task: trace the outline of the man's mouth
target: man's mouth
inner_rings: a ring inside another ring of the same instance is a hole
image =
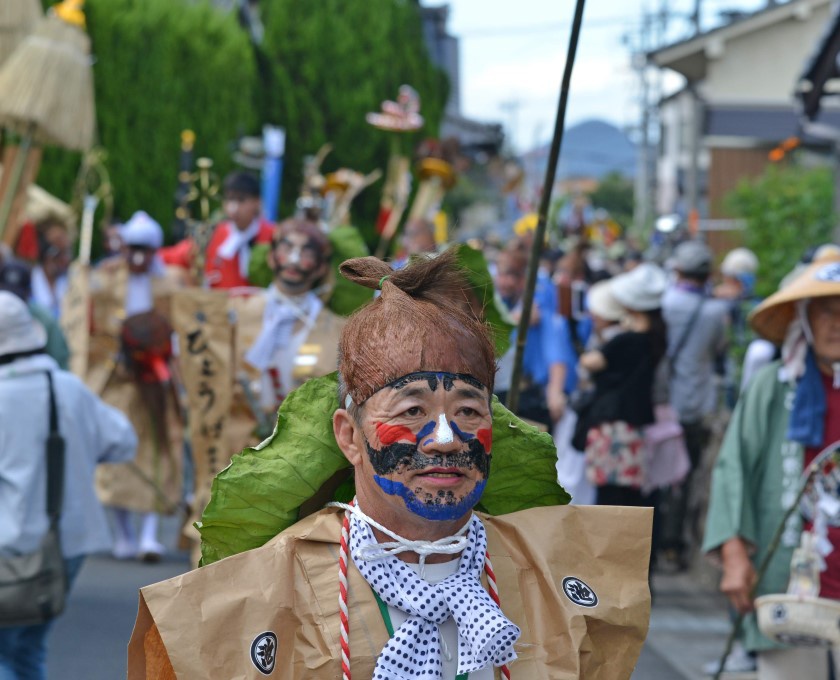
[[[463,477],[464,473],[458,468],[439,468],[435,467],[424,471],[418,474],[418,476],[450,477]]]

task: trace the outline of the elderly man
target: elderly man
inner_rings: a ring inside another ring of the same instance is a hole
[[[840,440],[840,259],[835,256],[814,262],[786,286],[767,299],[750,315],[753,328],[768,340],[783,345],[782,360],[761,369],[737,404],[714,470],[704,549],[722,561],[723,573],[720,587],[740,613],[753,611],[751,595],[756,579],[755,565],[763,559],[787,508],[794,504],[802,471],[825,447]],[[759,680],[825,680],[829,677],[826,648],[784,647],[761,635],[751,612],[745,620],[744,647],[758,653]],[[814,516],[807,502],[802,513],[795,513],[782,533],[781,541],[756,594],[781,593],[787,589],[793,549],[799,545],[802,527],[810,530]],[[826,536],[835,549],[826,557],[827,568],[821,573],[820,596],[840,600],[840,527],[829,526]],[[835,651],[835,669],[840,659]]]
[[[356,497],[349,505],[322,510],[292,526],[262,547],[239,554],[142,591],[138,621],[129,647],[129,678],[204,678],[208,677],[357,678],[510,678],[629,678],[643,639],[649,605],[645,565],[626,556],[634,551],[646,562],[650,512],[622,508],[620,532],[609,533],[611,509],[542,507],[493,518],[473,513],[489,480],[493,449],[491,400],[495,363],[487,326],[466,311],[465,285],[451,252],[432,259],[420,260],[397,272],[375,258],[352,260],[341,266],[343,275],[369,288],[380,288],[383,295],[348,319],[339,344],[340,406],[332,415],[333,437],[354,470]],[[305,446],[317,438],[321,424],[281,420],[278,427],[313,429],[282,461],[300,488],[313,461]],[[240,466],[257,465],[265,452],[253,450],[238,458]],[[531,452],[522,450],[518,465],[534,465]],[[580,533],[563,538],[560,527],[574,525]]]

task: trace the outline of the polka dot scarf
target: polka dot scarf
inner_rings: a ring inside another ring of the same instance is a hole
[[[490,665],[500,666],[517,658],[512,646],[520,635],[520,629],[504,615],[480,582],[487,547],[486,530],[476,515],[472,517],[467,541],[456,573],[436,584],[431,584],[421,578],[404,562],[392,554],[375,559],[366,559],[365,547],[377,542],[367,523],[354,513],[350,521],[350,552],[361,574],[385,603],[406,613],[410,616],[395,632],[379,656],[372,680],[426,680],[442,678],[442,645],[438,626],[453,616],[458,628],[458,674],[469,673]]]

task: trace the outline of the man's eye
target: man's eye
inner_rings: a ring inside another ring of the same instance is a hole
[[[405,415],[412,417],[421,416],[422,410],[419,406],[415,406],[411,407],[405,411]]]

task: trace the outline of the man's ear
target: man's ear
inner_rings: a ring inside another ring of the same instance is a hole
[[[348,411],[344,409],[339,409],[334,413],[333,420],[333,427],[335,439],[348,461],[355,467],[361,463],[362,452],[359,446],[356,444],[355,437],[356,432],[359,427]]]

